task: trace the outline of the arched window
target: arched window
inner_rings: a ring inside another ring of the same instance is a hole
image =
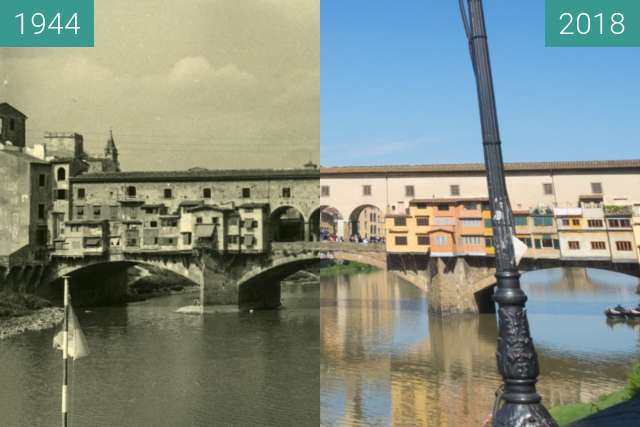
[[[64,181],[66,178],[66,171],[64,167],[60,167],[57,171],[57,180],[60,181]]]

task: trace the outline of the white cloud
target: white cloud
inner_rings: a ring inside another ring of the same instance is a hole
[[[211,84],[229,86],[250,86],[256,83],[257,79],[250,73],[240,69],[234,64],[227,64],[219,68],[214,68],[204,56],[188,56],[179,60],[172,68],[169,73],[169,83],[177,85],[200,84]]]

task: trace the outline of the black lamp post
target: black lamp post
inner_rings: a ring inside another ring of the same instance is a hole
[[[497,288],[493,297],[499,306],[498,312],[499,332],[496,354],[498,369],[503,379],[503,390],[496,403],[496,409],[493,419],[493,426],[517,427],[532,426],[558,426],[542,403],[535,386],[539,372],[538,358],[531,337],[525,308],[526,296],[520,287],[519,277],[512,238],[513,220],[505,182],[504,170],[485,25],[482,0],[468,0],[468,20],[463,0],[459,0],[470,47],[471,58],[476,79],[482,130],[484,154],[493,227],[496,267]]]

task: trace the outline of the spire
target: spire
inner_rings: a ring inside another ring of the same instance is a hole
[[[118,151],[116,147],[113,135],[112,129],[110,129],[109,132],[110,135],[105,147],[105,157],[108,157],[117,158]]]

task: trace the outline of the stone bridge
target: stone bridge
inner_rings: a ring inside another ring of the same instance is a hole
[[[71,259],[54,257],[43,275],[35,292],[52,300],[60,300],[63,276],[70,276],[71,293],[76,303],[86,305],[120,302],[126,299],[128,278],[127,271],[132,266],[152,266],[178,274],[200,286],[202,301],[206,304],[237,304],[241,309],[277,308],[280,304],[280,281],[299,270],[317,265],[319,261],[318,244],[311,242],[272,242],[270,251],[263,253],[251,253],[223,254],[208,250],[194,251],[169,251],[109,253],[102,256],[88,256]]]
[[[494,257],[471,256],[433,257],[428,254],[388,254],[382,244],[367,244],[323,242],[321,246],[321,257],[331,259],[360,262],[393,272],[422,290],[426,293],[430,311],[443,314],[464,313],[493,312],[495,308],[492,297],[496,282],[495,275],[495,261]],[[640,278],[640,264],[633,262],[612,262],[608,260],[584,260],[549,258],[523,258],[519,266],[520,272],[525,272],[555,268],[564,268],[569,280],[585,279],[585,268],[598,269],[621,273]]]

